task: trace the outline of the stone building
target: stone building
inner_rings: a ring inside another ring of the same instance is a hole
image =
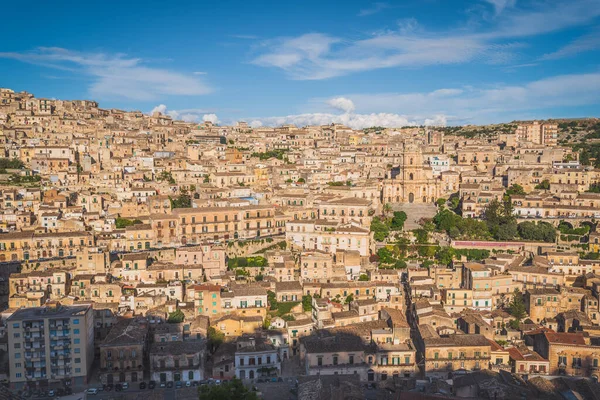
[[[147,322],[143,320],[130,319],[121,321],[113,326],[105,340],[100,346],[100,379],[102,383],[109,384],[121,382],[137,382],[144,380],[144,367],[146,363],[146,354],[148,346],[148,326]]]
[[[418,143],[410,142],[403,142],[399,174],[393,178],[384,180],[383,187],[383,195],[384,203],[433,203],[441,196],[442,181],[434,177],[431,167],[425,166],[421,147]]]
[[[188,341],[182,342],[176,341],[155,343],[151,346],[149,351],[151,380],[159,382],[176,382],[199,381],[204,379],[204,372],[206,348],[206,341],[200,340],[198,341]]]

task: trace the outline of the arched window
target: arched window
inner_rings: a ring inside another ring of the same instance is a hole
[[[413,173],[410,173],[409,176],[409,180],[413,180],[414,178],[414,177]]]

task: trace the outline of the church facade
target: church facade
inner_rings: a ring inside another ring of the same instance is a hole
[[[434,176],[432,168],[424,163],[422,148],[422,144],[412,141],[404,141],[400,159],[399,174],[392,178],[391,176],[383,181],[383,187],[382,194],[384,203],[433,203],[442,195],[442,180]]]

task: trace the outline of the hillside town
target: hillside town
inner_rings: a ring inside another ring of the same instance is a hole
[[[49,397],[76,392],[108,398],[152,393],[162,398],[187,393],[198,399],[198,389],[239,381],[264,399],[426,399],[430,398],[539,399],[600,398],[600,167],[600,121],[518,121],[485,127],[450,128],[430,126],[354,129],[343,125],[255,127],[242,121],[230,126],[179,121],[165,114],[102,108],[96,101],[37,98],[31,93],[0,88],[0,377],[10,398]],[[581,126],[591,132],[585,142],[579,140]]]

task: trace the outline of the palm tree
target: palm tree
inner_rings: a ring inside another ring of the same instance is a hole
[[[383,212],[384,216],[387,216],[388,213],[392,211],[392,207],[390,203],[385,203],[383,207]]]

